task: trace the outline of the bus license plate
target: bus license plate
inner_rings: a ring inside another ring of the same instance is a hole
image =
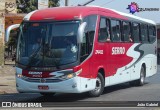
[[[44,85],[39,85],[38,88],[40,90],[48,90],[50,88],[48,86]]]

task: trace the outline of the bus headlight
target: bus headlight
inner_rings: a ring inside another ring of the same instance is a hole
[[[19,78],[22,78],[24,76],[21,74],[17,74],[15,75]]]
[[[58,78],[63,79],[70,79],[78,75],[82,72],[82,69],[78,70],[77,72],[71,73],[64,75],[63,75]]]
[[[73,74],[68,74],[67,77],[69,79],[74,77],[75,76],[74,72]]]

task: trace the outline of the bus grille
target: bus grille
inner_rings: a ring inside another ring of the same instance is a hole
[[[55,78],[53,79],[41,78],[35,78],[23,77],[22,79],[28,82],[32,82],[41,83],[51,83],[63,81],[63,80]],[[41,80],[43,79],[43,81]]]

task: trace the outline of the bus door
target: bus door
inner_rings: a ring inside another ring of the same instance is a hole
[[[109,77],[107,76],[111,75],[109,73],[109,67],[108,62],[109,58],[108,55],[109,53],[108,48],[109,50],[108,46],[108,42],[110,42],[109,26],[109,20],[107,18],[103,17],[101,17],[100,20],[98,34],[98,42],[96,46],[95,44],[95,57],[97,60],[96,59],[97,63],[97,66],[101,67],[100,66],[105,69],[105,85],[109,85]]]

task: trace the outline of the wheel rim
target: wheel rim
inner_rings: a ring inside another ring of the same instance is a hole
[[[140,80],[143,85],[145,78],[144,73],[144,69],[141,69],[141,79]]]
[[[101,89],[101,85],[102,85],[100,78],[97,78],[96,81],[96,86],[94,90],[94,92],[99,93]]]

